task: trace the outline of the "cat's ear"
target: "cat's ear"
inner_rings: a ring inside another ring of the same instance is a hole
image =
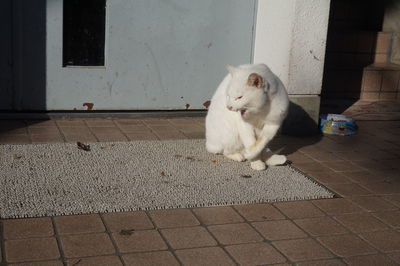
[[[260,88],[266,88],[266,85],[263,78],[259,75],[255,73],[251,73],[253,74],[250,74],[247,81],[247,85],[253,87]]]
[[[234,73],[235,73],[237,69],[235,67],[228,64],[226,65],[225,66],[225,67],[232,76]]]

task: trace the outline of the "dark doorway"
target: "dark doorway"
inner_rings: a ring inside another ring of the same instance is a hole
[[[378,1],[370,0],[366,1],[348,0],[332,0],[331,4],[328,31],[326,52],[321,100],[321,112],[330,112],[341,113],[354,103],[360,99],[371,97],[371,88],[365,88],[366,79],[370,78],[370,73],[365,73],[377,63],[381,63],[382,59],[387,51],[382,52],[379,50],[387,37],[382,31],[383,20],[385,11],[385,1]]]

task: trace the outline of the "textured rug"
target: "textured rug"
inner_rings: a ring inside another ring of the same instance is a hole
[[[105,212],[210,206],[323,198],[334,197],[332,193],[290,166],[281,166],[271,167],[264,171],[255,171],[250,168],[249,163],[240,163],[228,160],[222,156],[206,153],[204,140],[174,140],[172,141],[144,141],[101,143],[90,143],[90,151],[79,148],[77,144],[69,143],[26,145],[0,145],[0,218],[31,217],[63,215],[97,212]]]

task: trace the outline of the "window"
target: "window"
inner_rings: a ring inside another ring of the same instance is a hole
[[[63,19],[63,66],[105,66],[105,27],[106,5],[106,0],[64,0]]]

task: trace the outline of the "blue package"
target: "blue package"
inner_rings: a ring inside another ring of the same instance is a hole
[[[320,128],[323,133],[328,134],[341,135],[343,136],[355,134],[357,132],[358,128],[354,120],[343,115],[333,114],[323,114],[321,115],[320,116]]]

